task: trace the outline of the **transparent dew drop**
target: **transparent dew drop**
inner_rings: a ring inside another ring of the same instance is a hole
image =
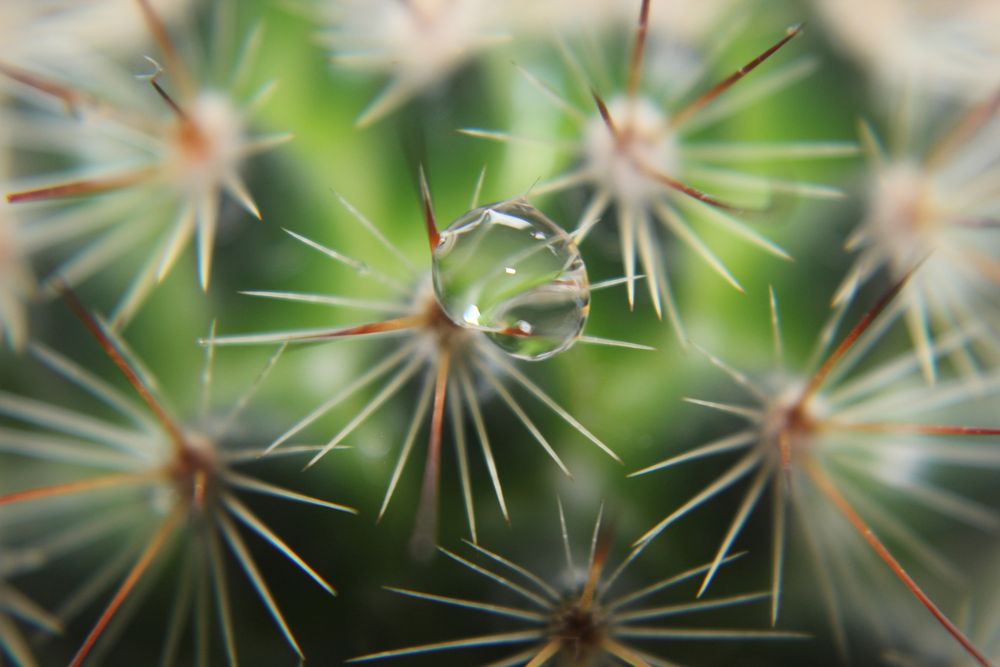
[[[582,332],[589,310],[589,286],[585,265],[575,244],[567,233],[524,200],[510,200],[475,209],[465,214],[440,233],[440,241],[433,254],[433,276],[436,295],[445,313],[459,326],[481,330],[504,351],[515,357],[528,360],[545,359],[569,348]]]

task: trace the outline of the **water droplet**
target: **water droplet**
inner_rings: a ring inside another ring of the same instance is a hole
[[[459,326],[471,326],[483,330],[492,341],[510,355],[527,360],[538,360],[550,357],[570,347],[583,329],[589,310],[589,285],[585,266],[576,246],[568,234],[531,205],[521,200],[511,200],[472,210],[459,218],[440,234],[440,241],[433,254],[433,276],[436,295],[445,313]]]

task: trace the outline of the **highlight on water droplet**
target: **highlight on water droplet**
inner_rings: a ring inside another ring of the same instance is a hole
[[[518,199],[493,204],[469,211],[440,233],[440,240],[433,253],[433,276],[435,292],[443,310],[455,324],[480,330],[509,355],[526,360],[545,359],[571,347],[581,333],[588,315],[590,296],[586,268],[575,243],[565,231],[524,200]]]

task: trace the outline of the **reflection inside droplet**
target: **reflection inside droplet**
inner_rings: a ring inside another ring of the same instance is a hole
[[[568,234],[531,205],[522,200],[512,200],[472,210],[461,217],[440,233],[440,241],[433,254],[433,272],[435,291],[445,313],[457,324],[481,329],[503,350],[516,357],[532,360],[544,359],[570,347],[582,331],[589,310],[589,288],[586,269],[576,246]]]
[[[481,313],[478,307],[474,304],[469,304],[465,309],[462,319],[464,323],[474,326],[479,326],[481,317]]]

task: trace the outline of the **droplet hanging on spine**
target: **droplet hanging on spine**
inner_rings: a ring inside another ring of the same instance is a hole
[[[582,331],[589,311],[589,285],[585,265],[574,242],[565,231],[524,200],[519,199],[497,203],[469,211],[441,232],[439,242],[433,253],[433,273],[435,293],[444,311],[457,325],[482,330],[501,349],[512,356],[528,360],[545,359],[571,347]]]

